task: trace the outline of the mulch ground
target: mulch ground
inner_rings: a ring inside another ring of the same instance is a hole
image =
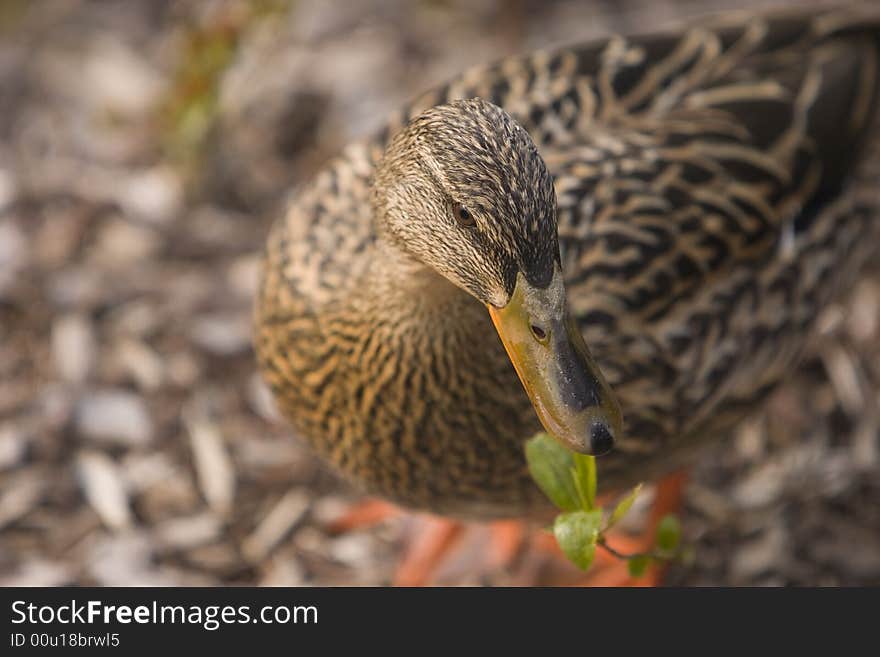
[[[510,52],[650,25],[723,3],[512,3],[499,15],[495,3],[315,2],[258,13],[249,2],[9,2],[0,12],[0,585],[218,585],[383,584],[391,577],[408,523],[393,520],[371,529],[335,536],[327,524],[359,495],[316,462],[277,415],[256,370],[250,343],[250,318],[261,245],[286,193],[349,140],[370,132],[398,103],[433,81]],[[681,518],[687,538],[697,548],[695,562],[671,569],[666,582],[679,585],[807,585],[880,584],[880,275],[875,271],[818,319],[820,330],[807,358],[763,409],[707,451],[692,473]],[[506,570],[478,576],[464,568],[447,575],[447,584],[496,584],[516,581]]]

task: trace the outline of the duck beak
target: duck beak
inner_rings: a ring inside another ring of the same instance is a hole
[[[533,287],[519,272],[514,292],[505,308],[499,308],[489,305],[489,313],[520,379],[545,429],[569,449],[583,454],[600,455],[608,452],[622,432],[622,415],[618,401],[592,357],[575,322],[569,313],[561,273],[557,267],[550,285],[544,289]]]

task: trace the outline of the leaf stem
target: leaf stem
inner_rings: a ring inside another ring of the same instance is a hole
[[[600,536],[595,543],[604,549],[610,554],[616,558],[627,561],[638,558],[645,557],[657,560],[672,560],[676,554],[660,551],[652,551],[640,553],[632,553],[628,554],[619,551],[609,545],[604,536]]]

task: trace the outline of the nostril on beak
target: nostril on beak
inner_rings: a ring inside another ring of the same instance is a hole
[[[590,437],[592,454],[596,456],[600,456],[609,452],[612,448],[614,443],[614,439],[608,427],[604,423],[594,422],[590,428]]]

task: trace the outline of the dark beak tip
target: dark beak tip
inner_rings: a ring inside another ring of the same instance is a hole
[[[594,422],[590,427],[590,443],[591,453],[595,456],[600,456],[610,452],[614,444],[614,438],[609,428],[604,423],[598,422]]]

